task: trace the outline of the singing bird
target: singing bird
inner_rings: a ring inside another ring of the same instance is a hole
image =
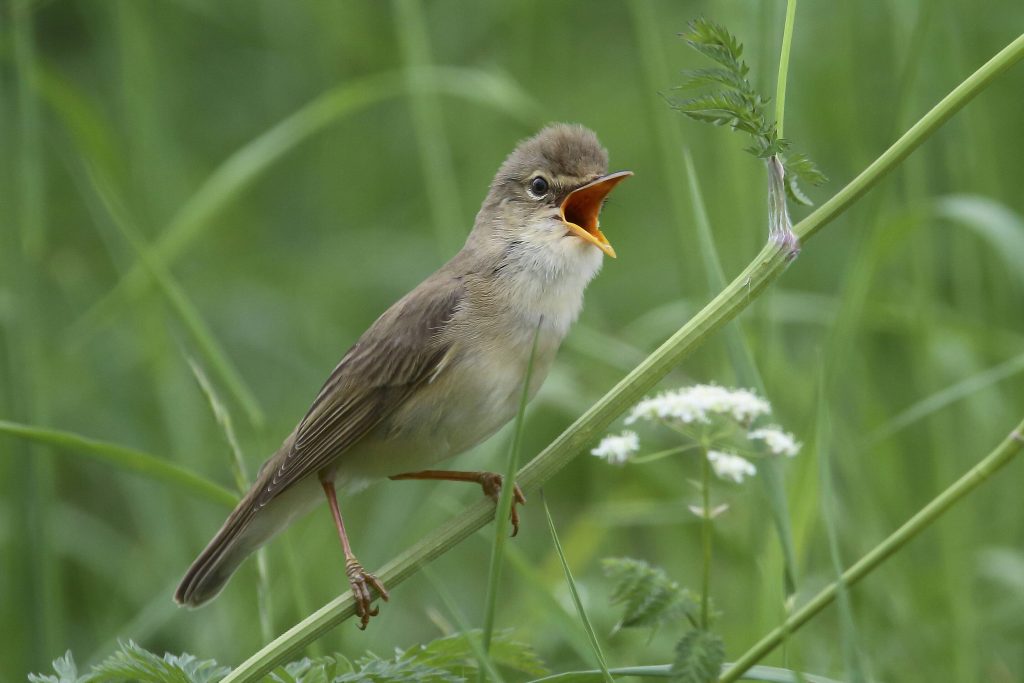
[[[500,474],[422,469],[466,450],[488,438],[515,416],[536,337],[529,396],[535,395],[552,364],[557,350],[580,311],[585,287],[601,268],[603,256],[616,254],[598,226],[599,213],[608,193],[631,172],[607,173],[607,153],[591,130],[578,125],[554,124],[521,142],[500,166],[463,248],[449,261],[381,315],[344,355],[295,429],[262,467],[254,484],[188,570],[175,593],[176,603],[194,607],[213,599],[248,555],[326,496],[344,553],[346,571],[362,629],[377,612],[371,589],[385,601],[389,595],[380,581],[361,566],[352,550],[335,493],[352,494],[381,479],[433,479],[475,482],[495,501],[502,485]],[[518,514],[512,505],[513,536],[518,530]],[[526,502],[517,487],[513,503]]]

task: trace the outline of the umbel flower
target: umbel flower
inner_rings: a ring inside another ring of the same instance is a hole
[[[796,457],[802,445],[793,436],[777,425],[755,428],[751,425],[758,419],[770,415],[772,411],[770,403],[751,389],[729,388],[713,384],[698,384],[664,392],[652,397],[644,398],[630,410],[624,421],[628,426],[643,421],[669,426],[689,437],[704,451],[714,473],[718,478],[737,483],[756,474],[757,468],[751,460],[734,452],[746,446],[756,455]],[[607,436],[590,453],[616,465],[624,465],[640,451],[639,437],[635,432],[626,430],[620,434]],[[666,453],[689,450],[682,447]],[[758,446],[764,446],[758,454]]]
[[[757,470],[755,465],[741,456],[716,450],[708,450],[707,456],[714,472],[719,478],[731,480],[737,483],[742,483],[744,477],[756,475]]]
[[[605,437],[598,446],[590,451],[593,455],[606,459],[610,464],[623,465],[639,450],[639,438],[635,432],[627,430],[618,435],[610,435]]]
[[[697,423],[709,424],[713,416],[720,415],[729,416],[741,424],[748,424],[758,417],[769,414],[771,410],[770,404],[755,393],[746,389],[730,389],[716,385],[706,385],[701,384],[664,392],[652,398],[645,398],[633,408],[624,421],[628,425],[641,420],[675,420],[686,424]]]

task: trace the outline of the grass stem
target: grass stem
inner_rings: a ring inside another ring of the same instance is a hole
[[[937,496],[888,537],[873,548],[831,584],[754,645],[721,676],[719,683],[728,683],[739,680],[748,668],[765,657],[782,641],[785,634],[794,632],[835,600],[842,590],[853,586],[940,518],[945,512],[987,480],[1008,463],[1024,448],[1024,419],[1016,427],[998,446],[954,483]]]

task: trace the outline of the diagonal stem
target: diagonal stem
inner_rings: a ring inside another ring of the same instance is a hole
[[[876,546],[842,574],[839,579],[823,590],[780,625],[766,635],[734,663],[719,679],[719,683],[730,683],[740,679],[746,670],[762,659],[783,641],[784,637],[799,628],[832,602],[842,589],[847,589],[862,579],[929,526],[955,504],[987,480],[1024,449],[1024,420],[986,457],[930,502],[887,538]]]
[[[685,357],[706,341],[708,337],[734,318],[783,273],[789,261],[784,251],[769,242],[741,274],[706,306],[582,415],[546,448],[522,469],[516,480],[525,489],[535,489],[549,479],[589,445],[620,415],[647,392]],[[893,169],[947,120],[990,84],[994,79],[1024,57],[1024,38],[1023,34],[996,55],[953,90],[873,163],[838,193],[795,227],[796,236],[807,240],[844,211]],[[303,647],[355,613],[352,594],[346,593],[323,606],[250,657],[221,682],[234,683],[255,681]],[[451,549],[493,518],[495,506],[489,501],[479,501],[382,567],[378,575],[385,584],[394,587],[413,574],[422,566]]]

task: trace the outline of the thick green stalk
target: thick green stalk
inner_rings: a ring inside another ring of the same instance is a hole
[[[728,683],[741,679],[745,671],[768,654],[782,641],[784,636],[795,631],[835,600],[841,591],[854,585],[932,524],[955,504],[991,477],[1001,468],[1010,462],[1024,447],[1024,419],[992,452],[918,512],[914,516],[842,574],[840,578],[819,593],[784,622],[765,636],[734,663],[721,677],[719,683]]]
[[[517,480],[524,489],[535,489],[553,476],[597,438],[613,421],[646,393],[685,357],[741,312],[785,270],[789,260],[785,251],[770,242],[741,273],[707,305],[582,415],[547,447],[521,470]],[[998,75],[1024,57],[1024,39],[1022,35],[959,85],[852,182],[795,227],[796,234],[806,240],[839,215],[897,165],[951,116],[987,86]],[[345,593],[327,604],[290,629],[249,658],[224,679],[223,683],[255,681],[313,640],[355,613],[351,593]],[[494,518],[494,504],[482,499],[385,565],[377,575],[384,583],[393,588],[417,571],[420,566],[443,554]]]

